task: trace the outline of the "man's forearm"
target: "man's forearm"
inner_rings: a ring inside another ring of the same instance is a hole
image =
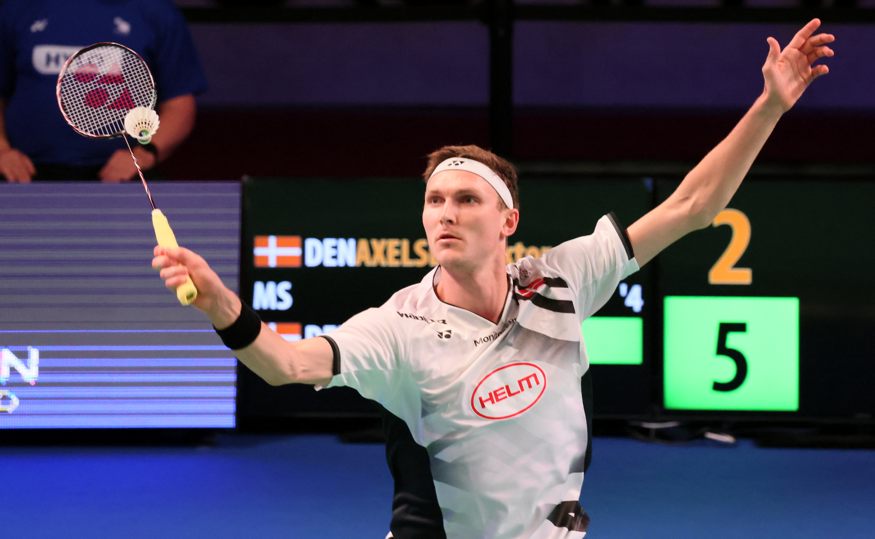
[[[176,149],[189,135],[194,127],[196,112],[196,105],[195,98],[189,94],[172,98],[159,104],[158,111],[160,118],[160,126],[152,140],[152,144],[157,148],[159,161],[163,161],[173,153]]]
[[[210,310],[206,313],[213,326],[221,330],[230,326],[239,316],[242,310],[242,302],[238,296],[229,289],[225,288],[220,296],[219,296]]]
[[[705,227],[726,206],[737,190],[783,113],[779,106],[767,102],[765,96],[760,96],[726,138],[708,153],[688,174],[672,196],[682,200],[689,200],[689,206],[699,225]]]

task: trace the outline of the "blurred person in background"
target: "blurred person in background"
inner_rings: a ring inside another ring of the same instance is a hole
[[[80,49],[96,42],[109,41],[126,45],[144,57],[155,79],[158,95],[157,107],[161,126],[149,145],[134,145],[134,152],[143,170],[151,169],[171,155],[193,130],[196,113],[195,96],[205,91],[207,85],[189,31],[181,14],[170,0],[5,0],[0,7],[0,173],[8,182],[27,183],[33,180],[99,180],[105,182],[126,182],[136,177],[136,170],[123,141],[119,139],[89,139],[74,132],[64,120],[58,108],[55,91],[58,74],[67,58]]]

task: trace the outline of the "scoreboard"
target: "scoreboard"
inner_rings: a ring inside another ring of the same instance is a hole
[[[782,417],[871,421],[875,410],[875,356],[872,333],[875,323],[875,286],[870,276],[875,260],[875,184],[861,180],[750,177],[730,203],[709,228],[687,236],[658,257],[662,351],[662,409],[665,414],[705,413],[748,417],[754,414]],[[660,180],[657,184],[658,200],[664,200],[678,183]]]

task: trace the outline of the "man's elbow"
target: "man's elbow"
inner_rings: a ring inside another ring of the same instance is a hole
[[[692,199],[689,203],[686,212],[686,221],[690,230],[691,231],[704,229],[710,226],[716,216],[723,208],[717,208],[712,205],[705,202]]]
[[[300,382],[300,374],[291,361],[276,365],[262,376],[262,377],[268,384],[275,387]]]
[[[276,387],[289,384],[295,381],[283,376],[277,374],[273,374],[262,378],[271,386]]]

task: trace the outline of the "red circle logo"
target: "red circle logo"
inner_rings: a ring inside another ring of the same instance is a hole
[[[471,407],[475,414],[488,420],[503,420],[522,414],[534,406],[540,399],[546,390],[547,382],[545,373],[538,365],[526,362],[518,362],[502,366],[487,374],[476,386],[471,397]]]

